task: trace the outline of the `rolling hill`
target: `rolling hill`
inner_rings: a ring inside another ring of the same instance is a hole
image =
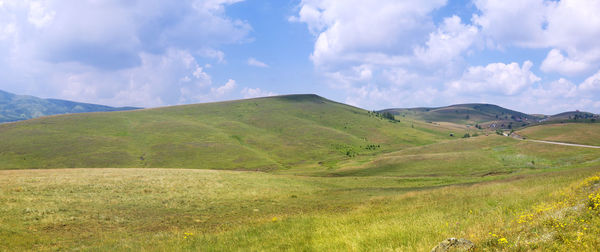
[[[188,105],[120,112],[73,114],[48,117],[0,125],[0,136],[3,140],[0,150],[0,169],[19,168],[100,167],[164,167],[243,170],[284,170],[293,167],[309,167],[316,170],[334,168],[337,162],[347,159],[431,143],[449,138],[447,132],[417,127],[412,124],[387,120],[365,110],[334,102],[315,95],[290,95],[284,96],[202,104]]]
[[[50,115],[74,113],[95,112],[121,111],[139,109],[134,107],[119,107],[119,108],[101,105],[82,103],[64,100],[54,99],[44,99],[32,96],[21,95],[17,95],[0,90],[0,123],[24,120]]]
[[[512,129],[544,123],[575,122],[594,122],[598,120],[599,116],[589,112],[571,111],[549,116],[543,115],[532,115],[504,108],[496,105],[474,103],[472,104],[461,104],[442,107],[426,108],[403,108],[387,109],[378,111],[382,113],[387,112],[396,116],[410,118],[423,121],[432,122],[446,122],[464,125],[478,125],[483,128],[500,129]]]
[[[555,123],[576,122],[595,122],[600,119],[600,115],[594,114],[589,112],[577,111],[569,111],[550,116],[547,116],[540,120],[541,123]]]
[[[587,145],[600,146],[600,123],[557,123],[555,124],[546,124],[529,127],[517,131],[517,134],[524,137],[539,140],[552,141]]]

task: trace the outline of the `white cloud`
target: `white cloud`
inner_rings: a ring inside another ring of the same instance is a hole
[[[33,1],[29,3],[29,9],[28,20],[30,23],[34,25],[38,28],[40,28],[48,24],[54,19],[55,13],[54,11],[49,11],[46,6],[44,6],[45,2],[39,2]]]
[[[547,113],[551,109],[594,106],[594,95],[584,93],[583,89],[596,90],[593,76],[578,86],[563,78],[546,83],[532,71],[533,61],[527,60],[522,63],[486,63],[481,66],[469,66],[473,61],[480,62],[500,53],[509,58],[516,52],[527,59],[531,49],[549,51],[546,59],[538,64],[544,73],[555,73],[575,77],[585,76],[600,68],[600,45],[596,41],[600,34],[600,0],[563,0],[559,1],[541,0],[474,0],[474,6],[477,10],[468,23],[455,15],[443,18],[436,26],[432,19],[432,13],[446,4],[446,1],[367,1],[302,0],[296,16],[289,18],[291,22],[304,22],[316,40],[310,58],[320,74],[329,86],[344,96],[347,103],[368,108],[383,108],[393,106],[421,106],[468,102],[487,102],[519,106],[528,110],[536,108]]]
[[[209,58],[216,59],[218,63],[224,63],[225,61],[225,53],[222,51],[211,48],[203,48],[199,50],[198,53],[199,56]]]
[[[550,3],[543,0],[505,0],[501,1],[487,0],[475,0],[474,3],[482,14],[473,14],[473,23],[481,27],[483,33],[493,40],[490,41],[492,47],[496,46],[503,47],[506,45],[514,44],[522,46],[534,46],[541,42],[543,35],[543,28],[546,21],[546,16]]]
[[[600,104],[597,98],[600,93],[600,70],[598,72],[587,78],[581,83],[577,85],[568,80],[561,78],[555,81],[548,83],[544,83],[536,87],[532,87],[522,92],[527,95],[528,99],[517,99],[512,103],[518,104],[520,108],[526,111],[551,114],[564,111],[583,110],[596,110],[600,109]],[[531,111],[533,107],[536,111]]]
[[[554,73],[574,77],[585,76],[600,68],[600,45],[596,41],[600,34],[600,0],[563,0],[559,1],[541,0],[474,0],[474,6],[477,10],[469,22],[465,22],[456,15],[445,17],[436,25],[431,17],[435,11],[445,5],[447,1],[367,1],[302,0],[296,16],[289,18],[291,22],[304,22],[315,39],[314,48],[310,57],[317,71],[331,88],[345,97],[346,102],[366,108],[383,108],[393,106],[412,106],[442,105],[459,102],[490,102],[504,104],[509,101],[513,104],[529,109],[559,108],[557,104],[570,103],[561,108],[580,106],[593,106],[593,97],[583,92],[583,87],[596,85],[583,83],[578,86],[563,78],[550,82],[545,82],[532,71],[533,61],[527,60],[521,65],[517,63],[486,63],[480,67],[481,62],[500,53],[505,57],[513,57],[516,52],[527,59],[533,50],[549,50],[546,59],[538,64],[544,73]],[[536,100],[545,105],[534,105]],[[526,99],[533,93],[532,101]],[[474,66],[468,66],[473,62],[479,62]]]
[[[329,0],[315,1],[303,0],[298,15],[289,19],[293,22],[302,22],[307,24],[309,30],[316,38],[313,52],[310,57],[319,73],[324,77],[328,85],[344,94],[348,103],[367,108],[379,108],[401,104],[406,107],[408,104],[421,105],[425,102],[436,102],[432,95],[439,93],[436,84],[460,74],[463,55],[469,51],[478,40],[478,27],[464,24],[458,16],[446,17],[439,27],[435,27],[431,14],[437,9],[445,5],[446,0],[432,1],[400,1],[390,0],[366,1],[337,1]]]
[[[579,86],[582,91],[587,93],[587,92],[596,92],[596,94],[600,94],[600,71],[598,71],[598,72],[584,80],[584,82]],[[588,95],[592,94],[588,93]]]
[[[269,66],[265,63],[258,60],[254,58],[250,58],[247,60],[247,64],[250,66],[252,66],[264,68],[268,68]]]
[[[577,61],[564,57],[560,50],[556,49],[552,49],[542,63],[540,69],[545,72],[557,72],[564,75],[573,76],[578,74],[584,72],[590,68],[590,65],[586,63],[581,61]]]
[[[461,19],[457,16],[453,16],[445,19],[436,32],[429,33],[429,39],[426,43],[427,47],[418,46],[415,49],[414,55],[421,61],[427,64],[446,63],[460,56],[465,51],[469,49],[478,37],[478,29],[474,26],[462,24]]]
[[[504,48],[511,45],[528,48],[552,48],[542,66],[542,70],[548,72],[557,72],[564,75],[577,76],[590,73],[600,67],[600,44],[596,42],[600,35],[600,10],[600,1],[594,0],[563,0],[559,1],[537,0],[508,0],[504,1],[484,0],[476,0],[475,4],[482,14],[474,15],[473,22],[481,27],[482,33],[486,36],[488,43],[491,47]]]
[[[259,88],[249,88],[247,87],[241,90],[242,97],[244,98],[252,98],[261,97],[274,96],[278,94],[268,91],[262,90]]]
[[[211,88],[211,93],[215,95],[216,97],[220,97],[230,92],[235,89],[236,85],[236,84],[235,80],[229,79],[225,84],[216,88]]]
[[[543,84],[538,87],[531,88],[529,93],[532,97],[536,97],[538,99],[547,99],[554,100],[554,98],[572,98],[577,97],[578,87],[570,81],[563,78],[561,78],[548,84]]]
[[[67,73],[54,73],[52,82],[53,88],[60,91],[59,96],[66,99],[79,100],[84,100],[117,105],[131,105],[147,107],[189,103],[214,100],[211,95],[216,94],[221,95],[225,89],[213,88],[211,78],[189,52],[182,50],[170,49],[164,54],[154,54],[142,53],[140,57],[142,62],[140,66],[116,71],[107,76],[104,71],[100,71],[87,66],[66,66]],[[72,71],[75,67],[80,69]]]
[[[0,8],[0,76],[0,87],[14,92],[112,105],[156,106],[216,100],[227,96],[235,86],[234,80],[215,88],[207,70],[208,62],[225,63],[225,53],[218,48],[225,44],[246,43],[251,27],[245,21],[229,18],[224,8],[241,0],[189,0],[185,1],[141,0],[119,1],[71,0],[35,0],[19,1],[4,1]]]
[[[316,66],[333,67],[337,64],[352,62],[378,64],[391,64],[406,63],[404,56],[411,54],[414,46],[423,40],[434,26],[429,15],[431,11],[444,5],[446,0],[424,1],[407,1],[385,0],[363,1],[356,0],[350,1],[320,0],[302,0],[299,16],[289,19],[293,21],[305,22],[317,38],[311,58]]]
[[[533,63],[529,61],[525,61],[520,68],[518,63],[512,63],[508,64],[500,63],[494,63],[484,66],[469,67],[462,77],[458,80],[447,83],[448,91],[459,96],[462,93],[469,93],[474,94],[481,93],[485,94],[494,93],[502,95],[514,95],[536,82],[540,81],[540,78],[530,71]]]

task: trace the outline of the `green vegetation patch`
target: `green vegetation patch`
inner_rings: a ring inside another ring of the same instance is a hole
[[[521,130],[516,133],[524,137],[538,140],[542,140],[562,142],[579,144],[600,146],[600,123],[568,123],[564,124],[547,124],[530,127]]]

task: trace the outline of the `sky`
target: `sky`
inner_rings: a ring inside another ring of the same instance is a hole
[[[456,1],[432,0],[178,0],[0,0],[0,90],[21,94],[117,106],[153,107],[288,94],[313,93],[337,101],[371,110],[398,107],[430,107],[473,102],[490,103],[529,113],[553,114],[569,110],[600,111],[600,0],[490,0]]]

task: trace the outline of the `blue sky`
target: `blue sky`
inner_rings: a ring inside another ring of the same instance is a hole
[[[155,0],[0,0],[0,89],[15,93],[112,105],[151,107],[298,93],[315,93],[327,98],[368,109],[379,109],[395,107],[437,106],[471,102],[487,102],[526,112],[551,114],[576,109],[600,113],[600,20],[600,0],[508,0],[504,1],[482,0],[465,1],[375,0],[370,1],[348,0],[187,0],[177,1]]]

